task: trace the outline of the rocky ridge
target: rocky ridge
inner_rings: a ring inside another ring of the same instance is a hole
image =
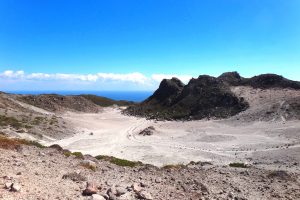
[[[174,120],[181,119],[185,120],[209,118],[214,118],[219,119],[231,117],[243,112],[249,108],[249,100],[235,92],[234,88],[241,87],[246,87],[258,90],[285,90],[300,91],[300,82],[292,81],[278,75],[272,74],[265,74],[248,78],[241,77],[237,72],[227,72],[217,77],[213,77],[205,75],[201,75],[196,79],[192,78],[186,86],[178,78],[166,79],[161,82],[159,87],[150,97],[140,104],[130,106],[123,112],[132,115],[141,116],[154,119]],[[300,117],[299,105],[293,97],[285,96],[287,102],[291,102],[290,104],[297,116],[296,118]]]

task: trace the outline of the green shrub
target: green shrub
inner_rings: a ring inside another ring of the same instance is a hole
[[[82,153],[80,152],[72,152],[71,154],[75,156],[76,158],[83,159],[84,157]]]
[[[73,154],[68,150],[63,150],[63,154],[67,157],[69,157]]]
[[[230,163],[229,165],[230,167],[243,168],[248,168],[248,166],[246,164],[242,163]]]
[[[139,166],[137,165],[142,165],[142,163],[140,162],[131,161],[127,160],[114,157],[110,156],[99,155],[95,157],[96,159],[100,160],[104,160],[112,163],[119,166],[132,167]]]

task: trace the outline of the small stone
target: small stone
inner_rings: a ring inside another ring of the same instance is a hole
[[[83,190],[82,195],[85,196],[90,196],[97,193],[97,190],[95,184],[92,182],[87,182],[87,185],[85,190]]]
[[[18,171],[17,175],[21,175],[23,173],[19,172]]]
[[[39,152],[39,154],[37,155],[41,156],[45,156],[45,153]]]
[[[116,196],[120,196],[126,193],[127,191],[125,188],[121,187],[117,187],[115,188],[116,192],[116,194],[115,192]]]
[[[11,189],[11,187],[13,183],[9,182],[7,183],[5,183],[5,188],[7,189]]]
[[[136,193],[137,191],[137,193],[141,191],[142,189],[138,183],[134,183],[132,186],[132,188]]]
[[[149,193],[144,190],[142,190],[142,191],[138,193],[138,196],[143,199],[148,200],[152,200],[153,199],[150,193]]]
[[[155,181],[155,183],[161,183],[162,180],[160,178],[156,178]]]
[[[12,184],[11,189],[11,191],[15,192],[19,192],[21,190],[21,186],[17,183],[13,183],[15,184]]]
[[[106,199],[102,196],[97,194],[93,194],[91,200],[104,200]]]

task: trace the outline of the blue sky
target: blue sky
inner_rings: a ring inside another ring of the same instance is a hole
[[[242,75],[247,77],[263,73],[276,73],[295,80],[300,80],[300,0],[194,0],[113,0],[109,1],[95,0],[1,0],[0,5],[0,90],[72,90],[151,90],[155,89],[162,78],[178,75],[186,82],[191,76],[196,77],[201,74],[207,74],[216,76],[227,71],[238,71]]]

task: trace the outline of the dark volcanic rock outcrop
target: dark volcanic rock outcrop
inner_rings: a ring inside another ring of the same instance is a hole
[[[253,78],[247,79],[245,80],[243,84],[246,85],[251,86],[254,88],[268,89],[271,88],[283,88],[300,89],[300,82],[290,80],[278,75],[274,74],[262,74],[262,75],[251,77]]]
[[[250,86],[254,88],[266,89],[275,88],[283,88],[300,89],[300,82],[294,81],[287,79],[282,76],[274,74],[264,74],[252,77],[253,78],[244,78],[239,75],[239,73],[235,72],[226,72],[219,76],[218,79],[224,83],[231,86]]]
[[[159,89],[155,91],[153,95],[149,97],[150,98],[146,100],[147,103],[158,104],[162,105],[163,106],[170,106],[174,100],[181,92],[184,87],[184,85],[180,80],[176,78],[171,78],[173,79],[164,79],[160,84]]]
[[[264,74],[250,78],[241,77],[237,72],[228,72],[223,74],[216,78],[205,75],[201,75],[196,79],[192,78],[186,86],[179,80],[176,77],[169,80],[165,79],[162,81],[158,89],[148,99],[141,103],[127,108],[124,112],[129,114],[151,118],[160,119],[191,119],[214,118],[227,118],[247,109],[249,104],[244,99],[237,96],[231,91],[231,87],[244,86],[248,86],[252,88],[263,89],[300,89],[300,82],[289,80],[281,76],[274,74]]]
[[[182,82],[175,78],[168,80],[163,80],[158,88],[153,95],[139,105],[130,106],[125,112],[130,114],[149,117],[149,118],[166,119],[188,119],[217,118],[226,118],[236,114],[247,108],[248,104],[234,95],[226,84],[215,77],[205,76],[200,76],[196,79],[191,79],[189,83],[185,86]]]

